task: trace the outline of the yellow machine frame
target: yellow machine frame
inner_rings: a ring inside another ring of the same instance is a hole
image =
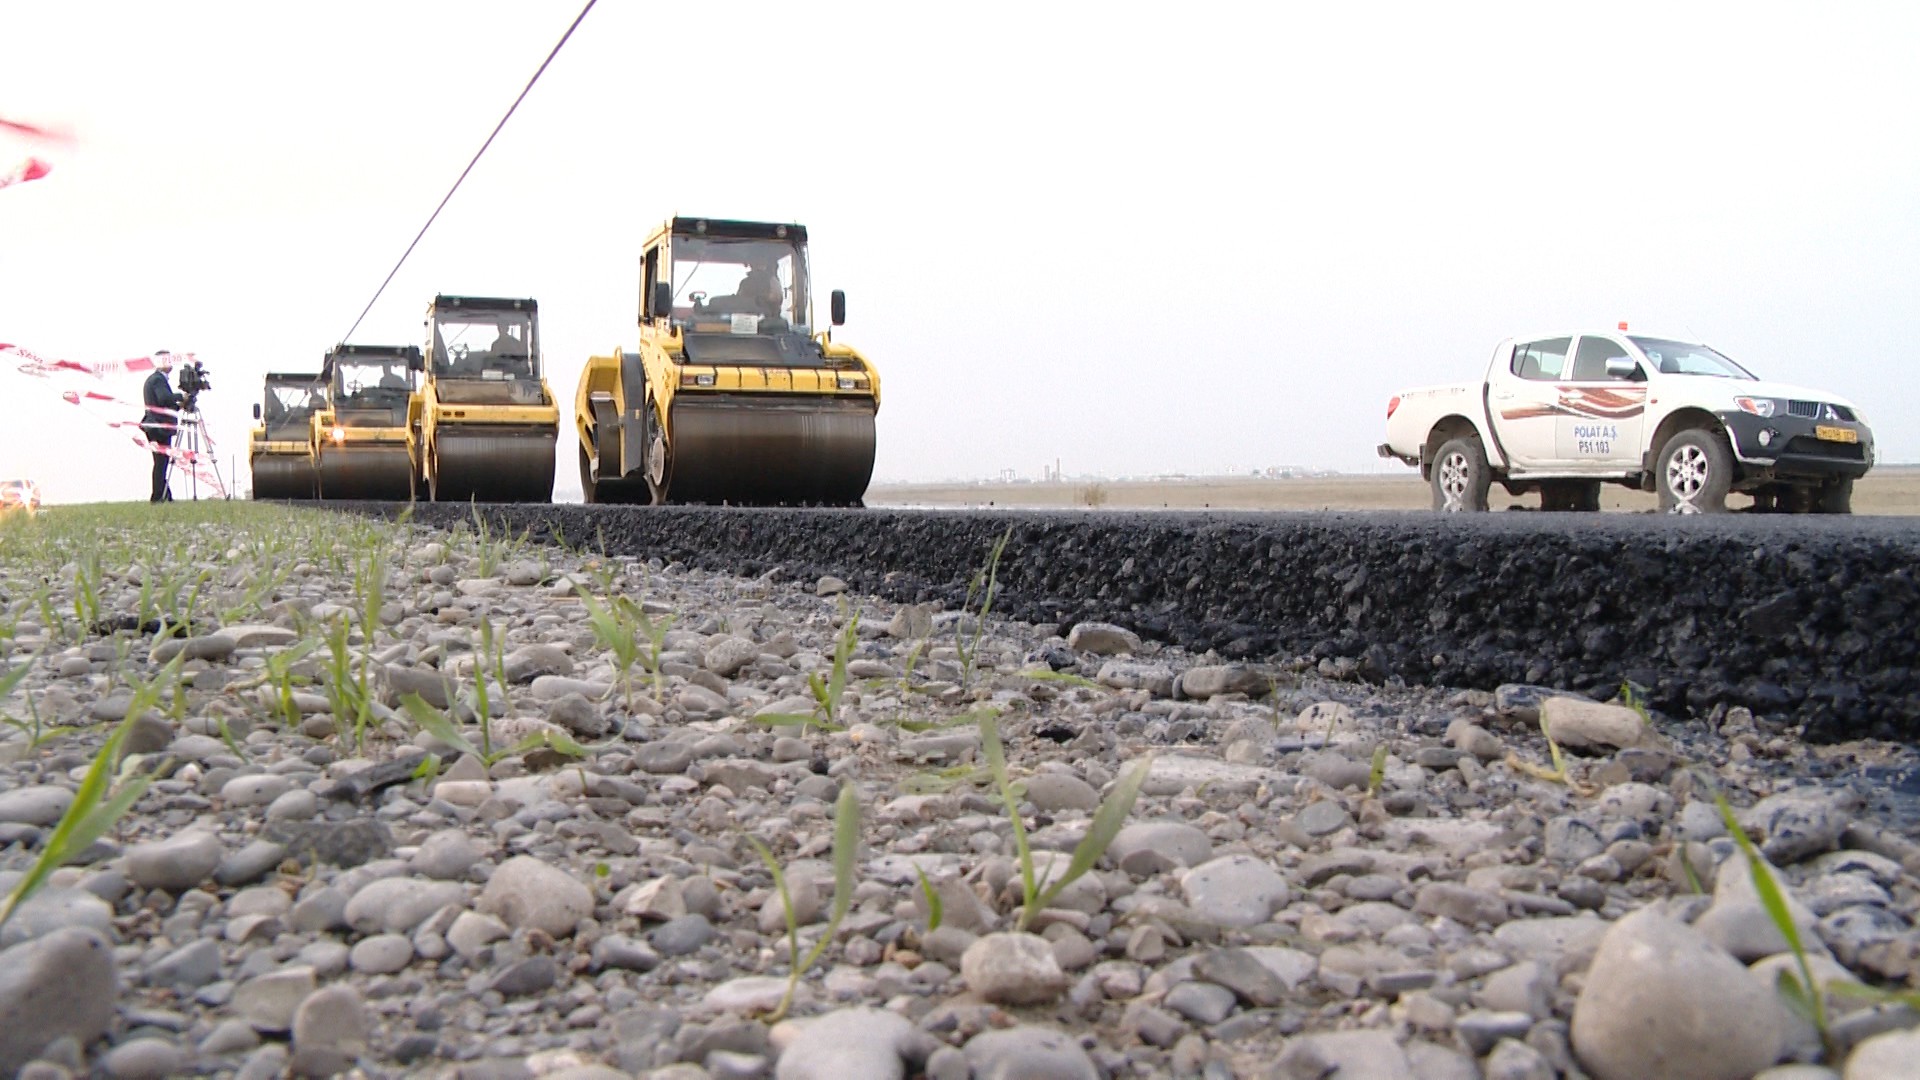
[[[637,352],[619,350],[589,358],[576,390],[575,419],[581,450],[582,482],[614,489],[610,501],[663,501],[659,487],[677,442],[675,405],[679,400],[718,401],[725,395],[748,411],[777,407],[784,402],[837,402],[878,410],[882,390],[877,369],[858,350],[832,340],[831,329],[813,334],[829,366],[801,367],[693,363],[687,359],[686,332],[725,331],[724,325],[682,324],[673,317],[671,290],[659,295],[658,286],[668,284],[651,276],[671,266],[673,237],[693,227],[705,231],[708,221],[674,218],[651,230],[643,248],[642,306]],[[789,228],[805,239],[803,227],[714,221],[715,230],[766,230],[768,237],[786,238]],[[841,321],[842,297],[834,295],[835,325]],[[643,386],[647,399],[632,401],[635,385]],[[605,469],[609,460],[618,462],[617,470]]]

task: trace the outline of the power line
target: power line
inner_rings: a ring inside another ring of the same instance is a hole
[[[594,6],[597,0],[588,1],[519,94],[409,245],[341,341],[350,341],[355,331],[444,208],[564,45]]]

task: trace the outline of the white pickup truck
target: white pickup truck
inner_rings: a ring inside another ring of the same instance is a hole
[[[1658,492],[1661,510],[1674,513],[1724,513],[1730,491],[1751,494],[1756,510],[1850,513],[1853,484],[1875,461],[1871,430],[1855,405],[1831,393],[1759,380],[1735,362],[1704,345],[1629,332],[1575,331],[1501,342],[1482,382],[1404,390],[1388,403],[1386,440],[1378,454],[1418,467],[1431,484],[1436,511],[1485,511],[1490,484],[1497,481],[1514,495],[1539,490],[1544,510],[1597,510],[1602,482]]]

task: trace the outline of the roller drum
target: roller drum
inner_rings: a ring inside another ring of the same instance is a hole
[[[335,446],[322,449],[318,471],[319,498],[332,500],[382,500],[405,501],[412,497],[412,459],[407,447],[401,444],[376,447]]]
[[[434,501],[523,502],[551,502],[555,473],[557,428],[544,425],[513,429],[442,426],[435,435],[434,461],[430,470]]]
[[[670,460],[666,494],[669,501],[750,505],[858,505],[870,481],[875,453],[875,404],[871,399],[797,398],[719,394],[679,397],[672,403],[670,419]]]
[[[262,454],[251,458],[250,467],[253,480],[253,499],[286,499],[309,500],[316,497],[316,475],[310,458],[304,455]]]

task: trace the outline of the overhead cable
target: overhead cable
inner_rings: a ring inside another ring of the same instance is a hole
[[[351,340],[353,334],[442,211],[522,102],[598,0],[588,1],[519,94],[408,246],[347,333],[340,340],[344,342]]]

